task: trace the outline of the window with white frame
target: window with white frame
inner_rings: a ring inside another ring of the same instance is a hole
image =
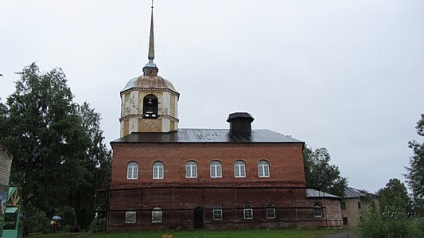
[[[258,176],[261,177],[270,177],[269,163],[267,161],[263,160],[261,160],[260,162],[259,160],[258,167]]]
[[[213,208],[213,220],[222,220],[222,206],[220,205],[214,205]]]
[[[246,177],[246,173],[245,162],[241,161],[236,161],[234,165],[234,173],[235,177]]]
[[[266,207],[266,215],[267,219],[275,219],[276,217],[275,205],[272,203],[268,203]]]
[[[163,179],[164,177],[164,164],[161,162],[155,162],[153,165],[153,179]]]
[[[162,212],[161,208],[157,207],[155,207],[154,209],[153,207],[152,214],[152,223],[162,223]]]
[[[136,223],[136,211],[126,211],[125,216],[125,223]]]
[[[322,204],[318,202],[314,204],[314,216],[317,217],[322,217]]]
[[[127,169],[127,179],[138,179],[138,164],[135,162],[130,162],[129,164],[128,162]]]
[[[193,161],[188,161],[190,162],[187,162],[185,166],[186,168],[186,178],[197,178],[197,163]]]
[[[213,178],[222,178],[222,166],[220,162],[218,161],[212,161],[210,165],[210,177]]]
[[[251,204],[247,204],[245,205],[244,205],[243,209],[244,219],[253,219],[253,208]]]

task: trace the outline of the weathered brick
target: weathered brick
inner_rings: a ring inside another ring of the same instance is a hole
[[[201,208],[204,228],[212,229],[259,228],[271,228],[313,226],[341,226],[340,205],[339,200],[311,199],[306,199],[303,157],[303,143],[257,143],[253,144],[201,143],[158,144],[152,143],[113,143],[113,154],[112,177],[110,185],[110,196],[108,224],[108,230],[135,229],[192,229],[196,218],[194,212],[196,208]],[[198,178],[185,178],[185,163],[189,161],[196,161],[198,169]],[[234,178],[234,163],[237,159],[246,163],[246,178]],[[128,162],[137,162],[139,166],[138,180],[127,180],[127,166]],[[216,160],[222,163],[222,178],[210,178],[210,163]],[[258,177],[258,163],[261,159],[269,162],[270,170],[270,177]],[[164,179],[157,180],[153,178],[153,164],[157,160],[164,164]],[[253,205],[254,218],[246,221],[243,216],[243,207],[246,203]],[[212,219],[212,210],[214,205],[221,205],[223,209],[223,219],[217,221]],[[162,210],[162,223],[152,223],[152,209],[159,206]],[[317,200],[324,204],[324,216],[319,218],[314,217],[314,204]],[[276,206],[276,219],[266,219],[266,207],[269,202]],[[136,211],[136,224],[125,224],[125,212],[130,210]]]

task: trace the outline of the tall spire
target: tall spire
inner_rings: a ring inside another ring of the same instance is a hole
[[[149,62],[154,60],[155,55],[154,48],[154,29],[153,12],[153,0],[152,0],[151,13],[151,17],[150,34],[149,48],[149,52],[148,56]]]
[[[151,13],[150,35],[149,41],[149,45],[148,58],[149,62],[145,65],[143,69],[144,75],[149,76],[156,76],[158,71],[158,69],[156,65],[153,60],[154,60],[155,56],[154,45],[154,30],[153,11],[153,0],[152,0]]]

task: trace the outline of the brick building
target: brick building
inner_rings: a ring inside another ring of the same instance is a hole
[[[109,188],[109,198],[107,224],[107,230],[150,229],[198,229],[267,228],[325,226],[340,226],[342,222],[340,210],[340,201],[338,197],[305,188],[303,153],[304,142],[269,130],[254,130],[251,125],[254,119],[249,113],[241,112],[232,113],[228,117],[229,129],[178,129],[178,100],[180,95],[169,81],[158,75],[158,68],[154,62],[153,13],[152,9],[148,62],[143,69],[143,75],[130,80],[121,92],[120,138],[110,143],[113,150],[112,177]]]

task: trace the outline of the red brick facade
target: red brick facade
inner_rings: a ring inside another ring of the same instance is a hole
[[[236,144],[224,143],[112,143],[113,153],[112,180],[110,186],[110,199],[108,217],[108,230],[135,229],[191,229],[195,228],[216,229],[300,227],[321,226],[341,226],[340,205],[338,200],[312,199],[306,199],[303,157],[303,143],[240,143]],[[211,161],[219,161],[222,166],[222,178],[210,178],[210,165]],[[197,162],[197,178],[186,178],[185,164],[189,161]],[[138,179],[127,180],[127,164],[135,161],[138,165]],[[245,161],[246,177],[235,178],[234,165],[235,161]],[[163,179],[153,179],[153,162],[161,161],[164,166]],[[269,165],[269,177],[259,177],[258,162],[265,160]],[[314,217],[314,205],[318,201],[323,207],[322,217]],[[153,216],[155,208],[160,210],[161,221],[154,221]],[[252,217],[244,217],[247,203],[251,206]],[[130,222],[126,218],[127,211],[135,215]],[[218,217],[214,217],[214,208],[217,204],[222,210],[217,209]],[[272,204],[274,208],[266,207]]]
[[[139,144],[126,143],[124,144],[113,144],[114,157],[112,171],[112,185],[124,184],[128,186],[144,183],[164,184],[189,185],[203,186],[213,184],[235,184],[248,182],[250,186],[266,186],[267,183],[277,184],[280,186],[288,186],[305,187],[305,181],[302,152],[303,144],[250,144]],[[189,161],[193,161],[197,162],[198,168],[198,175],[196,179],[191,179],[185,178],[185,163]],[[258,178],[258,161],[265,160],[270,163],[271,174],[269,178]],[[217,160],[222,163],[222,178],[210,178],[209,169],[210,162]],[[133,161],[139,163],[139,175],[137,180],[127,180],[127,164]],[[234,178],[234,161],[241,160],[246,163],[246,178]],[[160,161],[164,163],[164,179],[160,180],[154,180],[152,166],[155,161]]]

